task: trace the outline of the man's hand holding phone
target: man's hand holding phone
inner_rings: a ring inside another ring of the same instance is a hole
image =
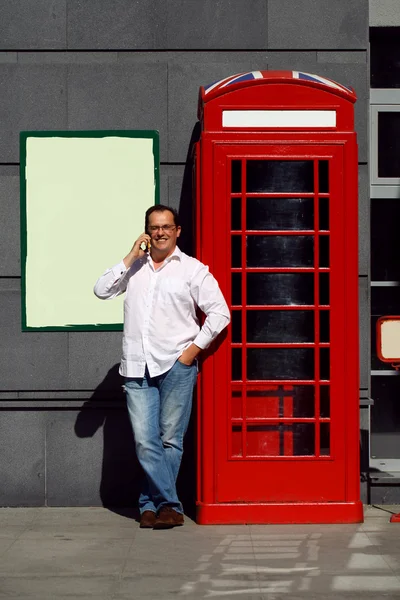
[[[127,269],[138,259],[143,257],[146,252],[150,251],[151,245],[151,239],[149,235],[143,232],[137,239],[134,243],[132,249],[128,254],[123,260],[124,263]]]

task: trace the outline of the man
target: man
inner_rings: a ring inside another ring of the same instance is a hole
[[[145,217],[145,232],[140,235],[123,261],[105,272],[96,283],[94,292],[101,299],[113,298],[125,292],[123,352],[119,373],[124,376],[129,415],[134,433],[137,456],[145,474],[145,481],[139,499],[140,527],[162,529],[184,524],[183,509],[176,492],[176,482],[183,450],[183,440],[190,417],[193,391],[197,376],[197,357],[230,322],[229,310],[216,281],[204,264],[182,252],[177,245],[181,229],[176,211],[166,206],[157,205],[147,209]],[[201,329],[196,314],[197,306],[205,313],[206,319]]]

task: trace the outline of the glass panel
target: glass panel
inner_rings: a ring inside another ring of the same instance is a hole
[[[241,191],[241,171],[242,173],[241,165],[241,161],[239,160],[234,160],[232,161],[231,184],[231,192],[234,193],[240,193]]]
[[[231,437],[232,445],[232,456],[243,456],[242,432],[242,428],[241,426],[233,425],[232,428],[232,439]]]
[[[237,310],[231,312],[232,322],[231,321],[232,333],[232,342],[235,343],[241,343],[242,341],[242,312]]]
[[[394,314],[394,315],[398,314],[400,303],[400,282],[395,286],[384,286],[380,287],[376,286],[371,286],[371,312],[373,316],[380,316]]]
[[[320,311],[319,315],[320,319],[320,341],[326,343],[330,341],[330,315],[329,311],[323,310],[325,311]]]
[[[242,350],[239,348],[233,348],[232,351],[232,381],[237,381],[242,379]]]
[[[329,230],[329,199],[327,198],[320,198],[319,201],[319,229],[322,230]]]
[[[234,230],[241,230],[241,198],[232,198],[231,201],[231,229]]]
[[[301,455],[306,456],[315,455],[315,428],[314,424],[310,423],[296,423],[291,426],[293,434],[293,455],[297,456]]]
[[[261,236],[263,235],[253,236],[249,235],[246,240],[247,246],[247,267],[310,267],[314,266],[314,240],[313,236]]]
[[[233,235],[231,238],[232,255],[231,264],[232,268],[237,268],[242,266],[242,249],[241,245],[242,237],[237,235]]]
[[[330,418],[330,386],[325,385],[321,385],[320,388],[320,417],[323,418]]]
[[[234,391],[233,390],[232,395],[231,414],[232,418],[241,418],[242,416],[242,396],[240,391]]]
[[[247,198],[246,211],[247,230],[314,230],[314,207],[312,198],[254,198]]]
[[[247,171],[246,192],[314,192],[314,177],[313,175],[314,167],[313,161],[291,161],[269,160],[248,160],[246,165]]]
[[[329,160],[320,160],[318,164],[319,174],[319,193],[329,193]]]
[[[314,386],[301,386],[278,385],[274,386],[267,386],[264,390],[248,391],[246,397],[246,418],[274,418],[285,417],[310,418],[314,417],[315,409],[314,404]]]
[[[376,88],[400,88],[400,47],[399,43],[400,33],[400,27],[389,27],[369,27],[370,37],[371,81],[371,87]]]
[[[272,343],[276,342],[281,343],[289,342],[293,343],[310,342],[314,342],[314,315],[313,311],[282,311],[252,310],[247,312],[247,342],[254,343]]]
[[[319,278],[319,303],[322,305],[329,305],[330,298],[329,279],[329,273],[320,273]]]
[[[374,404],[371,408],[371,456],[374,458],[400,458],[400,446],[399,442],[400,428],[400,377],[396,376],[373,376],[371,379],[371,395],[374,400]]]
[[[250,380],[264,380],[303,379],[307,380],[314,379],[314,349],[292,348],[249,348],[247,351],[247,378]]]
[[[247,456],[279,456],[283,454],[283,428],[279,425],[251,425],[247,427],[246,439],[247,443],[246,452]]]
[[[382,111],[378,113],[378,177],[400,177],[400,112],[384,112]]]
[[[400,281],[399,240],[400,206],[400,199],[395,199],[373,199],[371,202],[371,247],[373,250],[371,253],[371,279],[377,281]]]
[[[323,268],[327,268],[330,266],[329,243],[330,237],[325,235],[321,235],[323,236],[319,236],[319,267]]]
[[[321,423],[320,426],[320,454],[321,456],[325,456],[330,455],[330,423]]]
[[[232,305],[241,305],[242,303],[242,277],[241,273],[232,273]]]
[[[314,304],[314,277],[313,273],[247,273],[247,304],[252,305],[310,305]]]
[[[321,348],[320,351],[320,379],[325,380],[329,380],[330,378],[330,352],[329,348]]]
[[[386,370],[391,369],[390,364],[384,362],[379,359],[377,355],[377,336],[376,327],[377,321],[379,317],[371,315],[371,339],[370,343],[371,351],[371,370]]]

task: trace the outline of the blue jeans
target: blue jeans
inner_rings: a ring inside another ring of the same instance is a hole
[[[183,509],[176,492],[176,481],[180,466],[183,450],[183,439],[187,429],[191,413],[193,390],[197,376],[197,365],[188,366],[176,361],[172,368],[162,375],[151,378],[146,367],[145,378],[125,378],[125,386],[129,415],[134,434],[137,456],[146,476],[139,500],[139,507],[141,515],[146,509],[156,512],[164,505],[170,506],[178,512],[183,513]]]

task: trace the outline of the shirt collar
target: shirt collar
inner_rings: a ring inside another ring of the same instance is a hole
[[[182,252],[178,246],[176,246],[172,254],[165,259],[164,264],[164,265],[168,263],[173,259],[177,259],[177,260],[181,261],[182,257]],[[147,256],[147,261],[151,266],[152,264],[150,253],[148,253]]]

